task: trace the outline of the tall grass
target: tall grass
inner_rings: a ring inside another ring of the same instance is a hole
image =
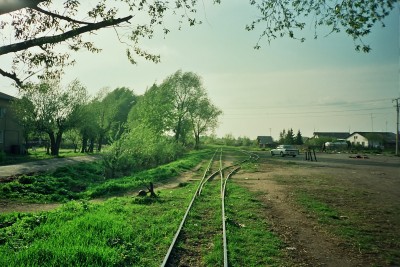
[[[122,194],[138,188],[146,186],[151,182],[160,182],[177,176],[182,172],[190,169],[196,166],[204,159],[209,157],[210,149],[188,153],[180,159],[171,163],[159,166],[153,169],[138,172],[128,176],[112,179],[106,179],[104,176],[104,168],[101,162],[84,163],[62,167],[50,173],[31,175],[24,175],[13,181],[8,183],[0,183],[0,198],[5,199],[11,199],[29,202],[63,202],[72,200],[114,196]]]
[[[95,204],[84,201],[71,201],[54,211],[34,214],[30,213],[17,213],[0,215],[0,266],[156,266],[160,265],[186,206],[191,196],[187,190],[194,190],[194,185],[188,185],[187,187],[168,192],[163,190],[160,197],[148,201],[144,204],[138,199],[126,197],[112,198],[102,204]]]

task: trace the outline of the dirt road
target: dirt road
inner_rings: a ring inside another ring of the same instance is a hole
[[[400,217],[397,212],[400,208],[400,157],[371,156],[367,159],[357,159],[341,154],[326,154],[317,156],[319,162],[306,162],[301,157],[295,158],[272,158],[266,154],[262,154],[257,171],[252,173],[242,172],[234,176],[235,181],[260,194],[260,199],[266,204],[265,215],[271,223],[272,227],[281,237],[287,245],[287,253],[296,266],[375,266],[398,266],[398,259],[394,259],[392,263],[386,261],[382,255],[400,249],[398,241],[400,237]],[[374,236],[381,238],[376,246],[376,254],[362,251],[357,245],[350,244],[338,235],[332,234],[332,229],[318,222],[315,216],[305,211],[298,203],[297,192],[305,192],[320,199],[324,199],[328,204],[336,209],[346,213],[341,218],[360,216],[360,229],[365,228]]]

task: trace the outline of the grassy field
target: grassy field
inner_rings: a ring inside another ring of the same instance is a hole
[[[197,166],[202,161],[204,166],[211,155],[209,149],[188,154],[181,160],[130,176],[117,179],[104,180],[99,163],[83,164],[61,168],[50,174],[30,176],[22,176],[14,182],[0,185],[3,198],[15,201],[29,201],[44,202],[61,201],[66,202],[59,208],[51,211],[32,213],[18,213],[14,212],[0,214],[0,266],[159,266],[163,259],[187,206],[197,187],[197,182],[185,183],[175,189],[158,190],[158,198],[127,197],[123,194],[148,183],[169,179]],[[237,185],[228,184],[227,221],[229,256],[231,266],[264,266],[279,266],[281,245],[280,239],[268,230],[268,224],[262,217],[262,206],[255,196]],[[206,214],[198,211],[191,215],[188,231],[193,231],[199,236],[211,231],[220,232],[221,217],[211,213]],[[203,266],[215,266],[221,259],[222,250],[221,235],[217,235],[200,246],[205,252]],[[198,204],[204,212],[208,210],[210,202],[206,201]],[[196,168],[199,178],[206,166]],[[109,198],[102,201],[88,201],[96,197]],[[197,220],[203,216],[208,216],[206,222]],[[261,249],[257,244],[268,244]],[[221,205],[217,195],[217,206]],[[248,249],[257,245],[259,249]],[[210,186],[204,190],[212,190]],[[214,245],[207,248],[210,243]]]

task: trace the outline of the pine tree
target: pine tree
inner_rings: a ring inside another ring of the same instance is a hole
[[[295,144],[300,145],[304,144],[303,143],[302,135],[300,131],[301,130],[298,130],[295,141]]]

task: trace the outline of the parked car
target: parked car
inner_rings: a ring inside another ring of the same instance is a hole
[[[270,152],[272,156],[277,155],[279,155],[283,157],[287,155],[290,156],[297,157],[295,156],[299,155],[299,150],[293,146],[289,145],[280,145],[276,148],[271,150]]]

